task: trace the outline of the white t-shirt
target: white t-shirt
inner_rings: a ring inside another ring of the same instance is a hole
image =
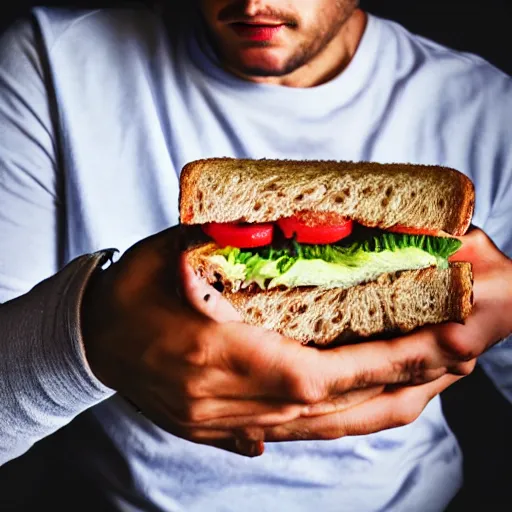
[[[77,256],[113,246],[123,251],[137,241],[178,222],[178,186],[180,169],[190,160],[215,156],[355,160],[436,164],[457,168],[474,180],[477,196],[474,224],[483,227],[500,247],[512,255],[512,86],[510,78],[476,56],[456,52],[412,34],[397,24],[371,16],[354,60],[338,77],[321,86],[303,89],[248,83],[224,72],[207,46],[193,35],[174,37],[155,14],[145,9],[79,11],[36,8],[31,21],[17,24],[3,37],[0,52],[0,302],[19,296]],[[263,457],[247,459],[209,447],[196,445],[163,432],[102,386],[83,368],[69,369],[83,364],[73,338],[61,338],[58,351],[39,339],[32,328],[30,355],[26,353],[22,336],[15,352],[2,348],[3,364],[29,360],[35,376],[39,368],[59,370],[59,383],[45,373],[38,387],[25,384],[21,392],[0,392],[11,417],[0,416],[0,452],[6,460],[99,401],[70,425],[66,449],[119,510],[149,510],[149,502],[161,511],[309,511],[441,511],[460,488],[462,476],[460,450],[443,417],[438,397],[412,425],[370,435],[329,441],[268,444]],[[512,398],[511,346],[503,344],[487,354],[486,368],[503,392]],[[51,288],[58,278],[48,281],[46,293],[60,298]],[[71,349],[75,358],[64,360]]]

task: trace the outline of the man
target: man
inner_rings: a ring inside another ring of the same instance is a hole
[[[512,153],[511,147],[512,87],[509,78],[475,56],[458,54],[410,34],[400,26],[362,13],[355,0],[203,0],[194,5],[190,18],[143,9],[79,11],[39,9],[4,35],[0,51],[0,302],[1,383],[0,450],[2,464],[14,458],[82,413],[59,437],[59,449],[69,454],[68,477],[109,503],[109,510],[140,510],[433,511],[443,510],[461,486],[461,453],[442,415],[438,393],[473,369],[476,357],[511,333],[512,263],[492,242],[511,255]],[[491,238],[477,228],[467,235],[460,257],[474,262],[476,309],[465,326],[447,324],[388,342],[375,342],[320,352],[240,323],[236,314],[180,261],[177,230],[177,205],[179,173],[184,164],[199,157],[221,156],[396,161],[450,165],[467,173],[476,184],[478,200],[474,220]],[[487,353],[489,373],[500,383],[495,357],[511,360],[505,341]],[[54,494],[51,509],[80,509],[80,499],[63,506]],[[120,249],[122,257],[110,266],[108,246]]]

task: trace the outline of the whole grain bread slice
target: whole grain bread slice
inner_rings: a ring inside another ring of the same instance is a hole
[[[404,164],[386,164],[363,162],[261,160],[215,158],[191,162],[183,168],[180,178],[180,219],[182,224],[202,224],[210,222],[270,222],[302,212],[325,212],[337,214],[369,227],[389,228],[397,224],[460,235],[468,229],[474,209],[474,187],[470,179],[457,170],[445,167]]]
[[[448,269],[432,268],[383,274],[377,280],[346,289],[313,287],[300,287],[284,289],[261,290],[255,287],[232,292],[228,281],[217,266],[208,264],[205,256],[211,253],[213,244],[206,244],[186,252],[188,262],[197,273],[211,284],[218,282],[224,283],[223,295],[240,314],[244,322],[276,331],[299,342],[326,345],[352,341],[361,338],[392,333],[405,333],[421,326],[451,321],[463,323],[471,311],[473,301],[471,264],[463,262],[452,263]]]

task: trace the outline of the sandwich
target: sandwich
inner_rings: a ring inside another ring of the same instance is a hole
[[[240,314],[244,322],[275,331],[305,344],[330,345],[407,333],[424,325],[454,322],[464,323],[472,308],[472,274],[470,262],[451,262],[462,243],[457,237],[465,234],[470,225],[474,206],[474,187],[470,179],[457,170],[438,166],[365,162],[262,160],[215,158],[187,163],[180,174],[180,224],[201,234],[185,251],[186,260],[200,277],[219,290]]]

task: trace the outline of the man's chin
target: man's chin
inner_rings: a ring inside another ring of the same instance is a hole
[[[280,77],[289,74],[292,70],[289,69],[288,60],[282,53],[282,48],[276,48],[262,47],[258,48],[253,47],[243,49],[233,60],[232,67],[242,74],[247,76],[260,77]]]
[[[280,59],[262,58],[264,59],[239,59],[233,67],[235,69],[241,74],[250,77],[281,77],[287,75],[296,69],[296,66],[289,66],[287,62],[284,62]]]
[[[249,77],[260,78],[277,77],[281,77],[286,75],[289,73],[285,70],[277,68],[273,68],[254,66],[237,66],[237,71],[242,75]]]

